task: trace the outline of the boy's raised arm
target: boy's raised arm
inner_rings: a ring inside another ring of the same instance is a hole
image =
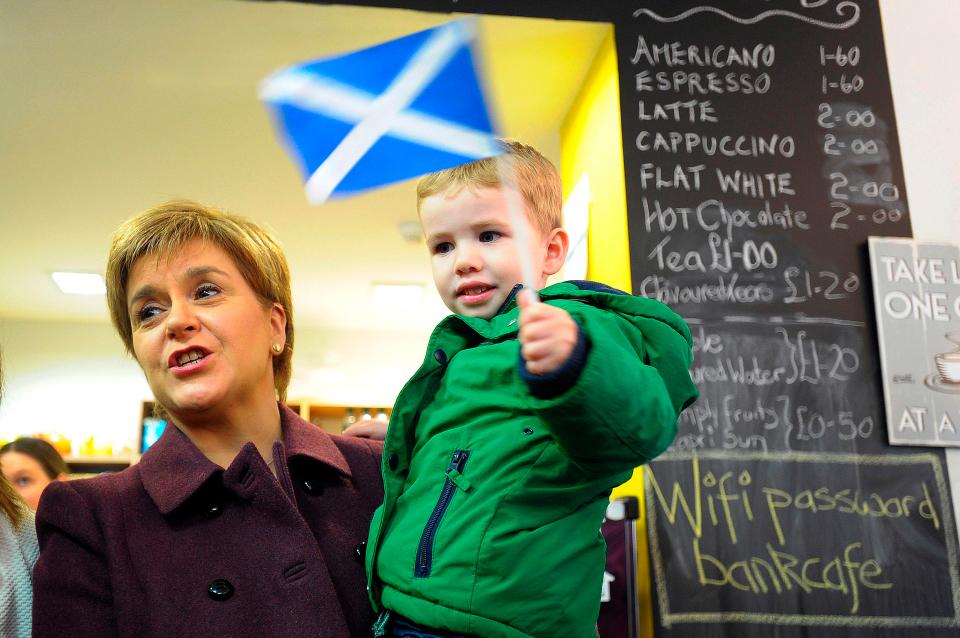
[[[531,374],[529,363],[521,373],[531,390],[531,401],[550,428],[559,444],[576,464],[593,473],[610,473],[626,471],[653,459],[669,446],[676,433],[676,424],[680,411],[696,398],[697,391],[689,376],[688,369],[692,358],[689,337],[656,318],[628,317],[573,301],[558,304],[553,308],[568,316],[578,326],[579,340],[564,363],[545,375]]]

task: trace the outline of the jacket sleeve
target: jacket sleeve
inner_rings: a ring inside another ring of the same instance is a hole
[[[688,373],[692,358],[690,338],[666,323],[655,318],[625,317],[615,312],[599,309],[580,302],[568,301],[554,304],[568,310],[590,344],[578,380],[561,394],[545,399],[530,395],[534,408],[548,425],[557,442],[574,463],[590,473],[604,474],[626,472],[653,459],[668,447],[675,437],[679,413],[697,397],[697,390]]]
[[[105,553],[103,536],[91,506],[70,482],[53,482],[45,490],[38,509],[36,521],[41,553],[34,572],[33,638],[60,637],[64,636],[109,638],[118,635],[115,619],[113,599]]]

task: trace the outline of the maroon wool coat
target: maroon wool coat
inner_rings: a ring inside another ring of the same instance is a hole
[[[328,435],[281,405],[282,440],[273,445],[276,479],[251,442],[245,445],[226,471],[210,461],[177,429],[170,426],[135,466],[116,474],[49,485],[36,513],[41,555],[34,572],[34,637],[241,637],[246,636],[321,637],[369,636],[374,618],[367,598],[362,553],[372,513],[382,500],[381,445],[367,440]]]

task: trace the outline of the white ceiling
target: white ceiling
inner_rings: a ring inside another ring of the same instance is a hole
[[[110,236],[120,221],[145,208],[177,196],[197,199],[251,217],[272,228],[284,245],[294,277],[294,299],[299,325],[360,330],[422,330],[446,313],[432,288],[426,252],[421,244],[403,242],[396,225],[416,218],[414,181],[317,207],[307,205],[297,170],[278,143],[256,91],[260,80],[283,65],[367,46],[446,22],[451,16],[400,10],[223,0],[174,0],[146,2],[4,0],[0,5],[0,277],[0,318],[107,322],[104,298],[62,295],[48,275],[55,270],[103,271]],[[609,25],[486,16],[480,20],[482,60],[494,106],[505,134],[533,144],[558,161],[560,124]],[[376,307],[370,295],[372,281],[423,282],[424,301],[408,309]]]

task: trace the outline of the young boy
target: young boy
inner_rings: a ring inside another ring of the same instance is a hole
[[[683,321],[663,304],[588,282],[564,282],[541,290],[539,303],[521,288],[518,248],[532,255],[539,287],[563,265],[569,241],[561,225],[561,187],[556,168],[533,148],[507,141],[506,150],[514,156],[528,243],[518,247],[497,174],[495,157],[429,175],[418,184],[418,205],[438,292],[453,315],[441,321],[430,338],[424,363],[398,396],[386,437],[383,461],[385,500],[374,516],[366,556],[369,594],[380,616],[374,633],[388,636],[595,637],[606,548],[599,530],[611,489],[629,478],[634,467],[655,458],[675,437],[677,416],[698,394],[687,373],[691,360],[690,332]]]

